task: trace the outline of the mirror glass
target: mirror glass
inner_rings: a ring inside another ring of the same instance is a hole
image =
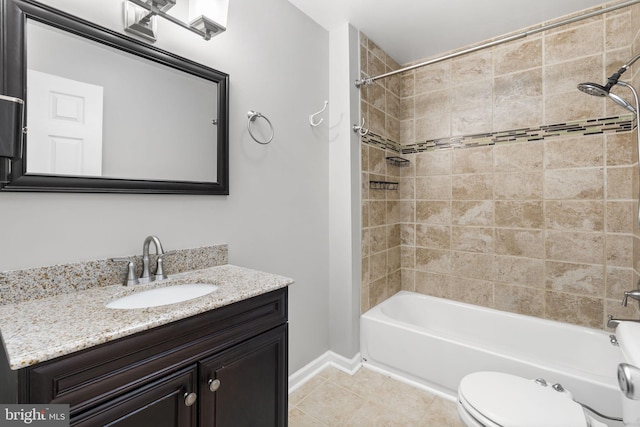
[[[27,174],[61,175],[180,181],[216,181],[217,83],[206,80],[29,19],[26,26],[27,60]]]
[[[26,133],[17,144],[19,154],[0,163],[0,191],[36,191],[195,194],[229,194],[228,123],[229,75],[159,48],[146,42],[97,25],[33,0],[1,0],[0,26],[3,30],[0,40],[0,94],[24,100]],[[186,32],[185,43],[195,35]]]

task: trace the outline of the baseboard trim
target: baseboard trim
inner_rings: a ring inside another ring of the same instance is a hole
[[[332,351],[327,351],[319,357],[292,374],[288,378],[288,392],[291,393],[297,389],[318,373],[327,367],[332,366],[351,375],[355,374],[359,370],[362,365],[362,359],[359,352],[351,359],[346,358]]]

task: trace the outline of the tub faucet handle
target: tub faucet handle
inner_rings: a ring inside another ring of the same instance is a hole
[[[634,289],[636,290],[629,291],[625,291],[624,294],[622,302],[622,306],[627,306],[628,298],[632,298],[636,300],[640,301],[640,289]]]

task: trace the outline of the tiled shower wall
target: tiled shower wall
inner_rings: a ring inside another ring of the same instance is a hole
[[[572,122],[593,123],[588,120],[615,117],[607,122],[630,124],[633,116],[609,100],[589,96],[576,90],[578,82],[591,81],[601,83],[640,50],[640,9],[637,5],[385,79],[361,89],[363,117],[372,134],[362,143],[363,255],[362,311],[404,289],[534,316],[604,329],[608,313],[620,317],[638,317],[637,303],[621,308],[622,291],[636,288],[640,263],[637,215],[638,172],[635,131],[606,125],[590,136],[586,130],[521,139],[517,142],[456,149],[425,149],[435,141],[459,141],[459,137]],[[361,34],[361,64],[363,76],[374,76],[401,66]],[[370,180],[399,182],[397,190],[370,190]],[[396,155],[410,160],[409,167],[393,166],[384,158]],[[638,86],[638,64],[622,77]],[[626,89],[619,87],[616,92],[628,100],[634,99]]]

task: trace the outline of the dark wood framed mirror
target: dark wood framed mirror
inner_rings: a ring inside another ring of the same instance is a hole
[[[31,0],[1,0],[0,67],[0,94],[25,100],[26,130],[17,157],[10,159],[10,171],[3,171],[8,178],[0,187],[4,191],[106,192],[127,193],[208,194],[229,195],[228,121],[229,75],[127,36]]]

